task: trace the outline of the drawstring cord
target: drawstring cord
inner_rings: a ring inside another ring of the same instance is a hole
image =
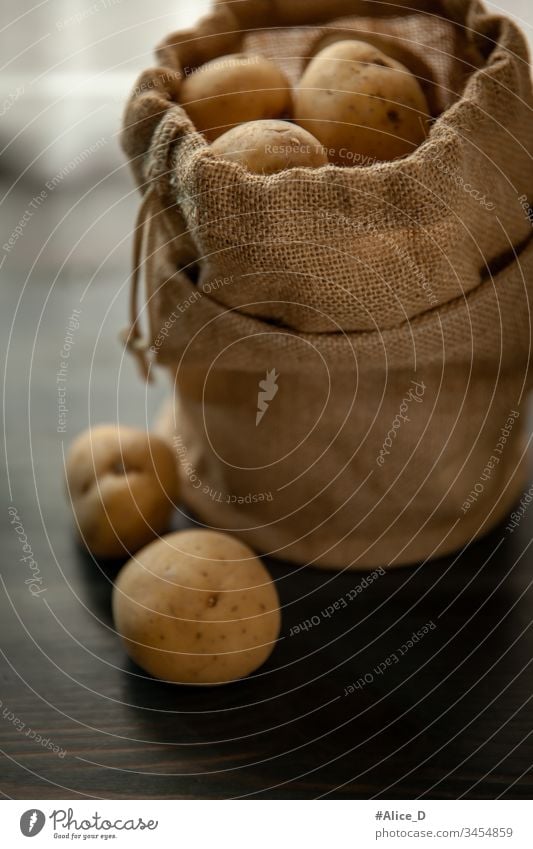
[[[200,148],[207,148],[207,143],[197,134],[188,118],[184,116],[180,106],[168,110],[155,132],[148,151],[145,171],[148,183],[148,187],[138,212],[133,241],[133,265],[130,292],[130,327],[122,332],[121,338],[125,346],[135,357],[141,374],[145,381],[152,382],[153,378],[150,371],[151,361],[148,356],[150,341],[144,338],[140,329],[139,300],[140,279],[143,267],[149,298],[153,295],[154,252],[152,230],[155,214],[161,212],[159,196],[163,198],[168,194],[173,167],[169,160],[171,148],[176,139],[185,133],[192,142]]]
[[[150,384],[153,380],[150,370],[150,365],[147,354],[149,347],[147,340],[143,338],[139,321],[139,286],[143,261],[144,245],[149,243],[150,229],[153,219],[156,198],[155,183],[151,183],[143,199],[138,212],[134,233],[133,244],[133,264],[130,287],[130,302],[129,306],[130,326],[122,332],[121,337],[125,346],[135,357],[142,378]],[[151,281],[152,263],[153,256],[146,254],[144,273],[148,285]]]

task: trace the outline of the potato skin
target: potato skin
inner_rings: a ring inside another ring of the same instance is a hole
[[[205,530],[186,530],[166,536],[144,548],[120,572],[113,591],[113,615],[116,628],[130,657],[141,667],[155,677],[174,683],[193,684],[221,684],[246,676],[258,668],[269,656],[279,635],[280,625],[279,600],[275,586],[262,563],[246,545],[229,535]]]
[[[166,531],[178,492],[177,464],[171,448],[161,437],[129,427],[108,425],[101,425],[79,435],[68,450],[66,469],[68,491],[82,541],[97,558],[114,558],[132,554],[162,532]]]
[[[315,135],[328,150],[330,160],[339,165],[370,164],[374,161],[392,160],[412,152],[426,137],[426,120],[430,112],[425,96],[416,78],[405,66],[389,57],[370,44],[355,40],[343,40],[328,46],[314,57],[306,68],[295,93],[294,114],[296,123]]]
[[[325,150],[317,139],[301,127],[282,120],[261,120],[242,124],[229,130],[211,144],[211,151],[222,158],[239,163],[252,172],[266,175],[297,167],[306,167],[317,168],[329,163]]]
[[[282,70],[269,60],[256,56],[234,54],[212,60],[201,66],[183,80],[179,96],[179,101],[199,131],[203,133],[208,141],[212,141],[229,129],[241,123],[259,119],[278,118],[292,111],[292,95],[289,82]]]

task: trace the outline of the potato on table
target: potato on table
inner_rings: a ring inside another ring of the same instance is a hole
[[[156,677],[173,683],[196,684],[221,684],[246,676],[263,664],[272,652],[280,630],[279,600],[275,586],[263,564],[246,545],[229,535],[205,530],[186,530],[169,535],[147,546],[128,562],[119,574],[113,593],[113,613],[115,625],[131,658],[146,671]]]
[[[295,167],[308,167],[315,168],[328,164],[329,160],[323,147],[315,137],[301,127],[282,120],[261,120],[242,124],[230,130],[215,140],[211,146],[212,152],[226,160],[238,162],[252,172],[260,174],[271,174]]]
[[[167,529],[178,493],[178,476],[176,462],[172,449],[164,439],[144,431],[122,426],[102,425],[82,433],[73,443],[68,452],[66,466],[68,492],[80,535],[87,548],[97,557],[106,558],[120,557],[134,552]]]
[[[199,131],[211,142],[227,130],[243,122],[261,119],[278,118],[290,113],[292,104],[292,95],[290,85],[284,73],[272,61],[256,56],[234,54],[212,60],[191,72],[182,82],[179,101]]]
[[[402,64],[392,59],[368,43],[355,40],[345,40],[334,43],[317,54],[308,65],[295,92],[294,115],[296,123],[316,136],[329,152],[330,160],[339,165],[371,164],[375,160],[390,160],[409,154],[426,138],[429,109],[425,96],[416,77]]]

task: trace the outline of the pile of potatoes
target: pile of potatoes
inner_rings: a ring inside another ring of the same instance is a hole
[[[170,444],[160,436],[133,428],[104,425],[82,433],[70,447],[66,463],[67,490],[80,540],[94,556],[104,560],[127,556],[131,558],[121,570],[113,588],[113,614],[115,626],[130,657],[148,673],[167,682],[185,684],[221,684],[239,679],[256,670],[271,654],[279,635],[281,620],[277,589],[264,566],[251,549],[230,535],[198,529],[158,536],[168,530],[179,495],[177,464]]]
[[[429,114],[428,103],[418,80],[408,68],[367,42],[351,39],[330,43],[312,58],[294,90],[283,72],[274,62],[258,56],[235,54],[214,59],[197,68],[182,80],[179,97],[180,103],[196,127],[210,143],[214,155],[239,163],[254,173],[271,174],[295,167],[317,168],[329,163],[346,166],[392,160],[409,154],[426,138]]]

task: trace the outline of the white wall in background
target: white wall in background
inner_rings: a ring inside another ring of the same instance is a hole
[[[34,178],[40,179],[56,173],[90,143],[106,137],[110,163],[123,163],[116,142],[124,102],[139,72],[154,63],[153,48],[169,32],[189,25],[209,9],[209,0],[51,0],[26,4],[10,0],[2,0],[0,7],[0,25],[2,44],[0,63],[0,148],[10,141],[4,160],[8,168],[19,168],[22,162]]]

